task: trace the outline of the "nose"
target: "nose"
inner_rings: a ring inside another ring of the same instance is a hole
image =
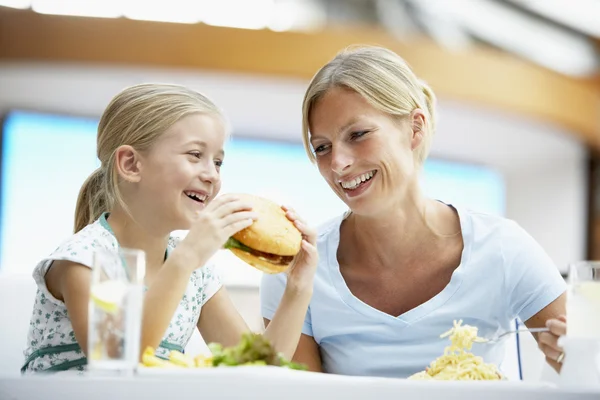
[[[202,170],[199,175],[200,179],[205,182],[210,182],[208,183],[214,184],[218,182],[220,178],[220,174],[218,170],[216,165],[211,160],[204,164]]]
[[[342,146],[335,148],[332,147],[331,168],[336,174],[341,174],[349,168],[350,168],[353,162],[353,158],[349,151]]]

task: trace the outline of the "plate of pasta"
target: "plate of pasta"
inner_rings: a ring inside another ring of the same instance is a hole
[[[485,340],[477,336],[479,328],[468,325],[462,325],[462,320],[454,321],[452,328],[440,335],[441,338],[448,338],[451,343],[444,349],[444,354],[432,361],[430,365],[423,371],[419,372],[408,377],[409,380],[447,380],[451,381],[462,380],[474,380],[493,381],[506,380],[506,379],[495,364],[485,363],[482,357],[474,355],[471,351],[473,343],[482,342]]]

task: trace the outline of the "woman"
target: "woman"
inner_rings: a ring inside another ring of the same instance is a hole
[[[346,214],[333,219],[320,228],[317,242],[320,259],[311,300],[294,360],[308,364],[312,370],[343,374],[406,377],[421,370],[442,354],[448,342],[438,336],[453,326],[453,319],[478,327],[480,336],[511,329],[514,318],[519,317],[530,328],[550,325],[552,332],[537,335],[536,339],[551,365],[558,370],[563,356],[557,344],[557,337],[564,332],[565,284],[556,267],[538,244],[514,222],[425,198],[419,185],[419,173],[427,156],[435,127],[435,97],[430,88],[420,82],[404,61],[396,54],[384,48],[362,47],[341,52],[315,75],[308,88],[303,102],[303,138],[307,153],[331,188],[350,208]],[[285,286],[285,275],[264,276],[261,293],[262,312],[266,325],[272,320]],[[473,350],[487,361],[501,366],[505,345],[501,344],[476,345]]]

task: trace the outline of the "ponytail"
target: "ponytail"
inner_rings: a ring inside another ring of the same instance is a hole
[[[76,233],[97,219],[106,209],[107,204],[104,192],[104,171],[99,167],[88,177],[81,187],[76,204],[74,229],[74,233]]]
[[[102,167],[93,172],[82,185],[77,200],[74,218],[74,232],[76,233],[99,218],[103,212],[112,212],[114,206],[118,206],[131,216],[120,190],[120,179],[114,162],[119,146],[128,145],[139,151],[148,150],[172,126],[182,118],[193,113],[201,113],[209,115],[222,116],[221,112],[212,101],[202,94],[182,86],[176,85],[146,83],[132,86],[124,89],[112,99],[102,115],[98,124],[97,145],[97,157]]]

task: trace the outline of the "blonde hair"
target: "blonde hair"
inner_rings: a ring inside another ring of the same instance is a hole
[[[303,111],[302,130],[304,147],[311,161],[315,163],[315,157],[310,145],[309,119],[314,105],[331,89],[337,87],[348,88],[358,93],[375,108],[394,117],[405,117],[418,108],[425,113],[426,126],[422,129],[423,138],[421,144],[416,150],[416,161],[420,166],[427,157],[433,135],[435,131],[435,107],[436,99],[432,90],[423,82],[419,80],[404,60],[394,52],[385,48],[372,46],[349,47],[340,52],[316,73],[309,85],[303,101]]]
[[[163,133],[180,119],[192,113],[202,113],[215,115],[224,120],[223,115],[213,102],[200,93],[179,85],[146,83],[128,87],[115,96],[108,105],[99,121],[97,139],[97,155],[102,165],[88,177],[81,187],[76,204],[74,232],[77,232],[97,219],[103,212],[111,210],[116,203],[127,209],[119,190],[118,174],[115,168],[115,152],[121,145],[130,145],[136,150],[142,152],[149,149]]]

